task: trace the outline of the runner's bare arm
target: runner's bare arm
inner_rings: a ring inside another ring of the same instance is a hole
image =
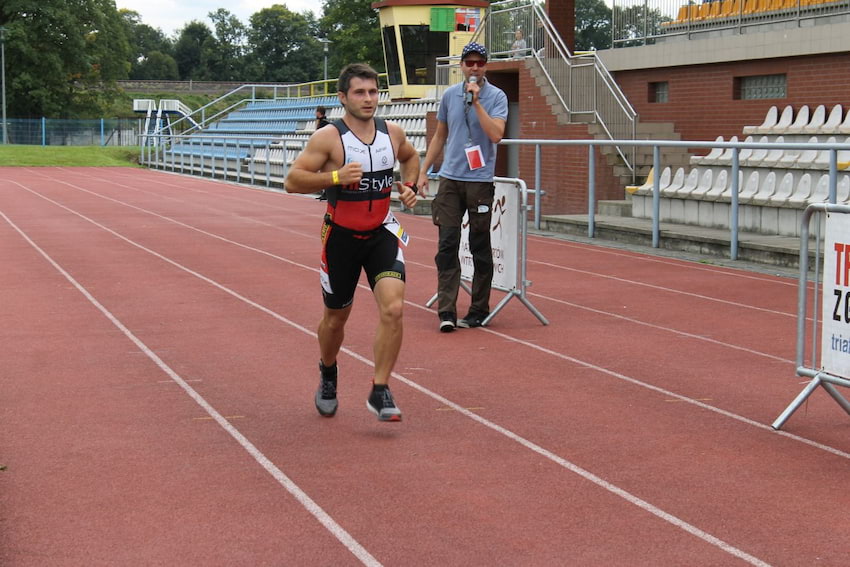
[[[361,163],[353,162],[337,168],[332,156],[332,152],[339,138],[335,128],[322,128],[314,133],[291,167],[284,182],[286,190],[293,193],[312,193],[339,184],[359,183],[362,173]]]

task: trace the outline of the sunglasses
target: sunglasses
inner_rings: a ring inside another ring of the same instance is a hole
[[[487,61],[485,60],[464,60],[464,64],[468,67],[476,67],[480,68],[484,67],[487,63]]]

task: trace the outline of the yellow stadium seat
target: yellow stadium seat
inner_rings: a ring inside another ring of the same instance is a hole
[[[724,18],[732,16],[737,14],[739,10],[740,4],[739,0],[723,0],[720,12],[719,17]]]

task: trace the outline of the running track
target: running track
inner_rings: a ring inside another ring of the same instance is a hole
[[[312,199],[152,171],[117,168],[0,168],[0,466],[0,565],[83,565],[849,565],[850,561],[850,418],[821,390],[777,433],[768,426],[803,387],[794,374],[796,280],[536,236],[529,238],[530,299],[551,322],[545,327],[515,300],[486,328],[439,334],[435,313],[423,306],[435,291],[435,230],[428,218],[401,216],[413,240],[407,249],[408,281],[404,344],[392,384],[405,421],[381,424],[364,408],[371,374],[375,306],[366,287],[359,289],[340,363],[340,411],[334,419],[319,418],[311,400],[318,381],[315,330],[321,308],[317,270],[319,221],[323,204]]]

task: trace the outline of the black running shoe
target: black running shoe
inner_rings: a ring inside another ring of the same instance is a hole
[[[451,312],[440,312],[439,315],[440,322],[439,327],[440,332],[450,332],[454,331],[457,325],[456,320],[456,315]]]
[[[336,393],[337,388],[336,371],[336,365],[331,369],[323,368],[320,362],[320,385],[315,394],[315,404],[319,414],[325,417],[333,417],[337,411],[338,403]]]
[[[471,312],[462,319],[457,322],[457,326],[463,328],[472,328],[481,327],[488,314],[480,314]]]
[[[382,388],[373,388],[373,389],[367,401],[367,408],[378,417],[378,421],[402,421],[402,415],[400,409],[396,406],[392,394],[387,386]]]

